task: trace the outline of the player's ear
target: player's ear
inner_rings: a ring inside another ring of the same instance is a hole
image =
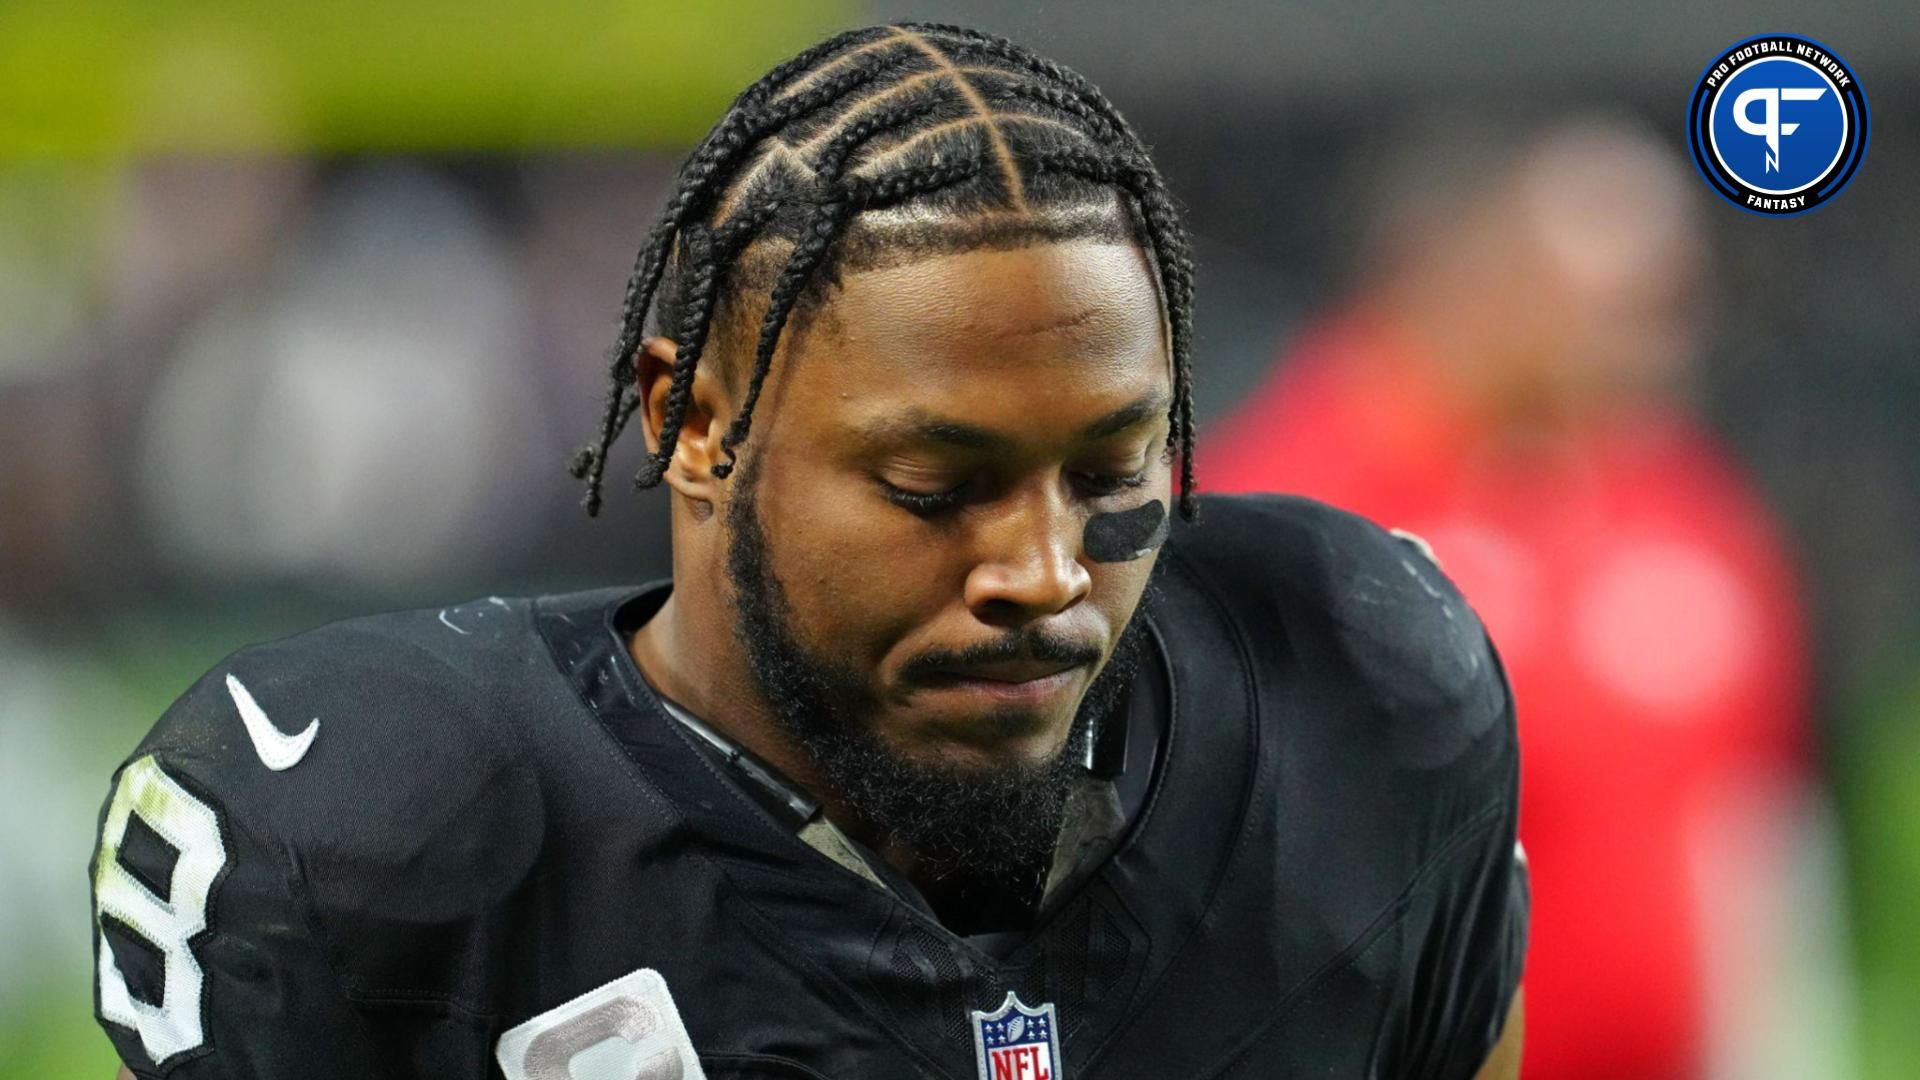
[[[665,475],[666,483],[677,493],[709,508],[717,502],[721,483],[712,476],[711,467],[720,458],[720,442],[727,420],[727,397],[722,381],[708,363],[696,368],[692,389],[676,440],[673,459]],[[637,387],[645,404],[640,414],[647,451],[657,454],[667,414],[677,342],[658,336],[643,340],[634,358]]]

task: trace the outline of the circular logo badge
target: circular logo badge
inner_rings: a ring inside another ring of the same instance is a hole
[[[1689,111],[1689,144],[1695,164],[1710,186],[1733,204],[1754,213],[1783,216],[1801,213],[1822,205],[1846,187],[1865,156],[1869,125],[1867,102],[1856,76],[1843,60],[1817,41],[1796,35],[1765,35],[1738,42],[1708,64],[1696,87]]]

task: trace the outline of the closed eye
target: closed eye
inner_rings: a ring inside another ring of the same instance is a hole
[[[941,491],[925,492],[902,488],[881,478],[880,483],[884,496],[895,505],[923,517],[932,517],[956,508],[966,500],[974,484],[971,480]],[[1070,473],[1077,495],[1083,498],[1096,499],[1110,497],[1144,485],[1148,478],[1147,469],[1132,474],[1118,475],[1091,473]]]
[[[1086,495],[1097,498],[1118,494],[1127,490],[1143,486],[1148,479],[1147,470],[1143,469],[1135,473],[1122,476],[1082,473],[1075,474],[1076,482]]]
[[[968,488],[967,482],[939,492],[922,492],[901,488],[882,479],[880,483],[884,496],[891,502],[900,507],[923,517],[931,517],[959,506]]]

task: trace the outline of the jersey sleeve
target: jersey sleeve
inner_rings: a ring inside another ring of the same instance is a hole
[[[1308,808],[1350,851],[1330,876],[1329,903],[1356,920],[1355,934],[1384,918],[1399,952],[1377,970],[1390,1011],[1380,1033],[1380,1058],[1394,1064],[1388,1074],[1406,1080],[1471,1080],[1499,1039],[1521,974],[1527,938],[1529,898],[1525,866],[1516,859],[1520,753],[1511,686],[1484,626],[1421,538],[1389,530],[1348,511],[1294,495],[1213,496],[1203,507],[1187,563],[1213,567],[1231,608],[1251,638],[1281,640],[1295,659],[1286,686],[1308,686],[1319,704],[1299,713],[1316,719],[1275,731],[1322,798]]]
[[[125,1065],[138,1077],[180,1080],[384,1075],[359,1035],[356,1018],[303,902],[295,854],[272,827],[271,779],[301,753],[298,734],[261,732],[267,753],[259,752],[238,707],[246,688],[231,674],[246,667],[244,651],[216,668],[177,701],[113,778],[91,863],[96,1015]]]
[[[1505,735],[1495,743],[1483,777],[1473,785],[1476,795],[1487,800],[1479,816],[1436,856],[1416,891],[1410,915],[1419,931],[1405,939],[1417,948],[1405,965],[1413,981],[1408,993],[1410,1066],[1404,1075],[1425,1080],[1472,1080],[1499,1041],[1522,977],[1529,930],[1530,890],[1526,858],[1517,841],[1518,759],[1511,694],[1496,662],[1491,669],[1506,702],[1497,729]]]

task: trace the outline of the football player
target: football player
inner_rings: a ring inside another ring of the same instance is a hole
[[[1070,71],[1003,40],[955,27],[913,24],[855,30],[799,55],[744,91],[690,158],[629,284],[602,429],[574,464],[595,512],[611,447],[633,425],[647,444],[637,483],[671,490],[671,581],[373,616],[238,651],[189,689],[115,775],[93,863],[99,1018],[134,1077],[858,1078],[1483,1077],[1515,1075],[1528,889],[1515,846],[1517,751],[1506,679],[1476,617],[1417,544],[1329,506],[1287,497],[1197,499],[1191,469],[1191,268],[1180,218],[1141,142],[1099,91]]]

